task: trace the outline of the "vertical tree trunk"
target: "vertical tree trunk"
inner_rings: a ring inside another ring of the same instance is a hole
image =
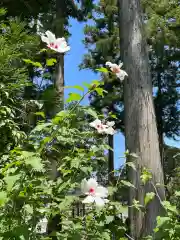
[[[131,169],[128,175],[131,182],[135,185],[136,189],[131,189],[129,196],[129,205],[133,205],[133,199],[139,200],[140,204],[144,205],[144,197],[147,192],[155,192],[151,182],[143,186],[140,180],[140,176],[143,168],[149,169],[152,173],[152,183],[159,183],[163,185],[157,189],[160,197],[164,200],[163,173],[160,155],[158,137],[155,114],[152,95],[152,86],[148,61],[147,45],[143,31],[143,26],[140,3],[140,0],[119,0],[120,26],[120,42],[121,56],[127,72],[129,76],[124,83],[125,124],[126,148],[132,153],[134,153],[139,157],[135,159],[137,171]],[[136,210],[133,208],[129,208],[129,213],[131,228],[131,234],[133,239],[140,240],[142,236],[146,236],[152,234],[154,228],[156,223],[156,218],[160,213],[162,209],[157,196],[148,206],[145,214]]]
[[[54,84],[56,92],[56,99],[54,113],[55,114],[64,108],[64,54],[60,54],[58,53],[57,61],[57,65]],[[56,37],[64,37],[64,33],[65,11],[65,1],[60,0],[56,0],[56,16],[55,31]]]
[[[113,184],[114,180],[114,154],[113,150],[109,150],[108,157],[108,182],[111,184]],[[114,149],[114,144],[113,139],[114,141],[113,135],[109,135],[108,138],[108,143],[111,148]]]

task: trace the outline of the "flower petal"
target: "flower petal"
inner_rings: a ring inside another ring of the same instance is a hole
[[[49,44],[50,43],[48,38],[44,36],[41,36],[41,40],[46,43]]]
[[[122,82],[124,80],[125,76],[129,76],[128,75],[124,70],[122,70],[118,73],[116,73],[116,75]]]
[[[81,189],[82,193],[86,194],[89,190],[88,188],[87,181],[86,179],[83,179],[81,183]]]
[[[111,127],[110,127],[106,129],[105,132],[105,133],[111,135],[113,135],[117,132]]]
[[[103,199],[99,197],[94,197],[94,200],[97,206],[100,207],[104,206],[105,204],[105,203],[104,199]]]
[[[97,119],[95,120],[89,124],[90,126],[96,128],[98,126],[96,125],[101,125],[101,123],[102,125],[101,120]]]
[[[120,63],[119,66],[120,69],[123,65],[123,63]]]
[[[114,121],[111,121],[106,123],[107,125],[107,126],[111,127],[115,125],[115,122]]]
[[[50,42],[55,42],[56,41],[56,37],[55,36],[52,32],[48,30],[48,31],[45,32],[45,33],[47,36]]]
[[[96,189],[98,185],[97,181],[95,180],[97,179],[91,178],[87,181],[88,192],[91,188],[92,188]]]
[[[95,199],[94,197],[89,195],[90,196],[88,196],[81,202],[85,204],[92,203],[96,200]]]
[[[96,193],[94,194],[98,197],[105,198],[108,196],[108,189],[102,186],[98,186],[96,189]]]

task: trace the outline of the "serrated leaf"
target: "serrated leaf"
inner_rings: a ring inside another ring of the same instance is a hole
[[[70,93],[68,99],[65,101],[68,103],[75,101],[79,101],[82,97],[80,94],[76,93]]]
[[[32,165],[30,166],[34,169],[32,170],[39,171],[43,171],[44,169],[44,165],[42,164],[42,160],[41,158],[36,156],[31,156],[33,157],[27,158],[25,160],[25,164],[30,165]]]
[[[30,214],[33,214],[33,207],[28,204],[27,203],[24,207],[25,211]]]
[[[172,205],[169,201],[162,201],[161,203],[163,207],[167,210],[171,212],[174,212],[176,214],[177,213],[177,209],[176,206]]]
[[[123,180],[119,181],[125,186],[129,187],[136,188],[133,184],[128,181]]]
[[[112,222],[113,222],[114,218],[114,216],[106,216],[106,224],[108,224]]]
[[[4,205],[5,201],[6,203],[7,197],[7,193],[5,191],[1,191],[0,194],[0,205]]]
[[[49,58],[51,59],[46,59],[46,64],[47,66],[51,66],[55,65],[56,62],[57,64],[57,60],[54,58]]]
[[[145,206],[147,206],[147,205],[150,201],[154,199],[155,195],[155,193],[153,192],[149,192],[151,193],[146,193],[145,200],[144,199],[145,203]]]
[[[16,181],[20,179],[21,175],[22,174],[18,174],[16,175],[8,176],[4,177],[4,180],[7,186],[7,191],[11,191],[11,190],[13,187]]]

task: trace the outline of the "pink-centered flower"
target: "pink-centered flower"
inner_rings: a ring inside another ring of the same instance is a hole
[[[49,48],[55,51],[60,53],[64,53],[70,50],[70,47],[68,46],[66,41],[65,38],[58,38],[56,39],[55,35],[51,32],[50,31],[46,31],[45,34],[47,36],[41,36],[41,40],[47,44],[48,48]]]
[[[95,203],[98,207],[104,206],[105,202],[106,203],[110,201],[106,199],[108,195],[108,190],[104,187],[100,186],[94,178],[90,178],[89,180],[83,179],[81,185],[81,190],[83,194],[87,195],[87,197],[81,202],[86,204]]]
[[[95,120],[89,124],[90,126],[95,128],[98,132],[98,133],[103,134],[101,133],[105,133],[105,131],[108,126],[102,123],[101,120],[97,119]]]
[[[121,80],[119,81],[123,81],[126,76],[128,76],[128,74],[123,70],[121,68],[123,65],[123,63],[120,63],[119,65],[111,63],[112,62],[106,62],[106,63],[105,65],[109,67],[112,72],[116,74],[116,76]]]
[[[113,135],[117,132],[113,129],[113,127],[115,123],[113,122],[108,122],[105,124],[102,123],[101,120],[97,119],[95,120],[94,121],[90,123],[90,126],[95,128],[96,129],[98,133],[103,134],[108,134]]]

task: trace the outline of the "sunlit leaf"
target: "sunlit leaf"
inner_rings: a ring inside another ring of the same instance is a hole
[[[109,71],[105,68],[101,67],[103,68],[94,69],[97,71],[105,73],[111,72]]]
[[[84,88],[80,86],[76,85],[77,86],[67,86],[63,87],[68,89],[71,88],[72,88],[76,89],[80,91],[84,91]]]
[[[20,179],[21,178],[21,174],[17,174],[17,175],[8,176],[4,177],[4,180],[7,186],[7,191],[11,191],[11,190],[13,187],[16,181]]]
[[[3,191],[1,191],[0,194],[0,205],[4,205],[5,201],[6,203],[7,197],[7,193]]]
[[[73,101],[79,101],[82,97],[80,94],[76,93],[70,93],[68,99],[67,98],[66,102],[69,103]]]
[[[154,199],[155,195],[155,193],[153,192],[149,192],[151,193],[146,193],[145,200],[144,199],[145,203],[145,206],[147,206],[147,205],[150,201]]]
[[[51,66],[55,65],[56,62],[57,64],[57,60],[54,58],[49,58],[51,59],[46,59],[46,64],[47,66]]]
[[[128,181],[123,180],[119,181],[125,186],[129,187],[136,188],[133,184]]]

